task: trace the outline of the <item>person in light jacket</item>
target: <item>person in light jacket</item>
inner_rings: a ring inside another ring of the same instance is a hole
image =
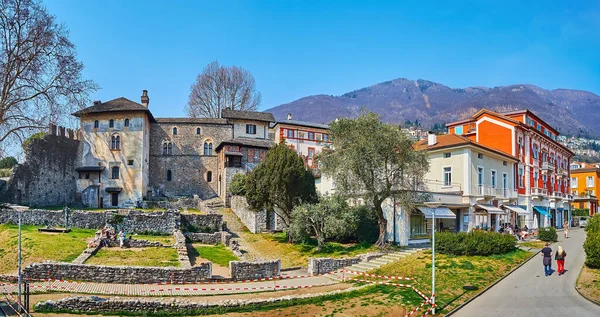
[[[565,273],[564,264],[567,253],[563,250],[562,246],[558,246],[557,250],[555,254],[555,259],[557,262],[557,267],[558,275],[560,276]]]

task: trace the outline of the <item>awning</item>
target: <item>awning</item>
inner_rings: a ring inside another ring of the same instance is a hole
[[[106,168],[103,166],[82,166],[84,167],[79,167],[75,169],[78,172],[101,172]]]
[[[519,215],[527,215],[528,213],[529,212],[524,209],[523,210],[520,206],[512,205],[502,205],[502,207],[503,207],[518,214]]]
[[[225,152],[225,155],[228,156],[243,156],[243,153],[238,152],[234,152],[229,151]]]
[[[548,211],[547,207],[541,206],[533,206],[534,210],[541,214],[541,215],[546,216],[550,218],[552,218],[552,216]]]
[[[105,188],[106,193],[107,192],[114,193],[118,193],[122,191],[122,188],[120,187],[109,187]]]
[[[476,204],[474,205],[476,208],[483,209],[489,214],[505,214],[505,211],[499,208],[492,205],[482,204]]]
[[[437,207],[439,208],[435,208],[435,218],[444,219],[456,219],[456,215],[449,209],[444,207]],[[419,210],[424,214],[425,218],[429,219],[433,218],[433,214],[434,208],[424,207],[418,207]]]

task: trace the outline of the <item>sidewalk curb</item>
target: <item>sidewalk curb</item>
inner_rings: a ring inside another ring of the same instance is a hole
[[[598,302],[589,298],[581,293],[578,287],[577,288],[577,283],[580,277],[582,272],[585,267],[585,263],[584,265],[580,271],[578,277],[574,286],[575,289],[580,296],[592,303],[598,306],[600,306],[600,302]]]
[[[532,256],[526,260],[497,280],[495,281],[483,290],[462,304],[446,314],[443,316],[445,317],[453,315],[465,306],[486,292],[501,281],[510,275],[515,271],[527,263],[531,260],[541,252],[541,250],[537,250],[534,254],[530,255]],[[530,251],[532,250],[536,250],[534,249],[530,249]]]

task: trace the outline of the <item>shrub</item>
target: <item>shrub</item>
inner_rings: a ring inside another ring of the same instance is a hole
[[[550,242],[554,242],[558,241],[558,237],[556,229],[552,227],[547,227],[549,228],[541,228],[539,229],[538,238],[543,241]]]
[[[572,216],[589,216],[589,209],[585,208],[581,209],[573,209],[572,212]]]
[[[229,192],[233,195],[235,195],[244,196],[246,192],[245,188],[246,180],[246,175],[242,173],[238,173],[232,177],[229,187]]]
[[[474,231],[469,233],[461,232],[457,233],[445,232],[436,233],[435,240],[435,244],[436,252],[451,255],[478,255],[485,256],[495,254],[504,254],[513,251],[516,245],[516,238],[512,235],[492,232],[478,231]]]
[[[586,239],[583,246],[586,254],[586,265],[593,268],[600,268],[600,214],[596,214],[596,215],[588,220],[588,226],[586,227],[587,235]]]
[[[8,157],[7,157],[0,159],[0,169],[10,169],[14,167],[14,166],[18,164],[18,162],[14,157],[10,156]]]

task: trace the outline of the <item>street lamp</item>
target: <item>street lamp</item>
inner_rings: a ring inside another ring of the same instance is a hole
[[[435,212],[437,208],[442,204],[438,202],[425,202],[424,204],[428,207],[432,209],[432,292],[431,296],[432,314],[433,316],[435,313],[435,223]]]

